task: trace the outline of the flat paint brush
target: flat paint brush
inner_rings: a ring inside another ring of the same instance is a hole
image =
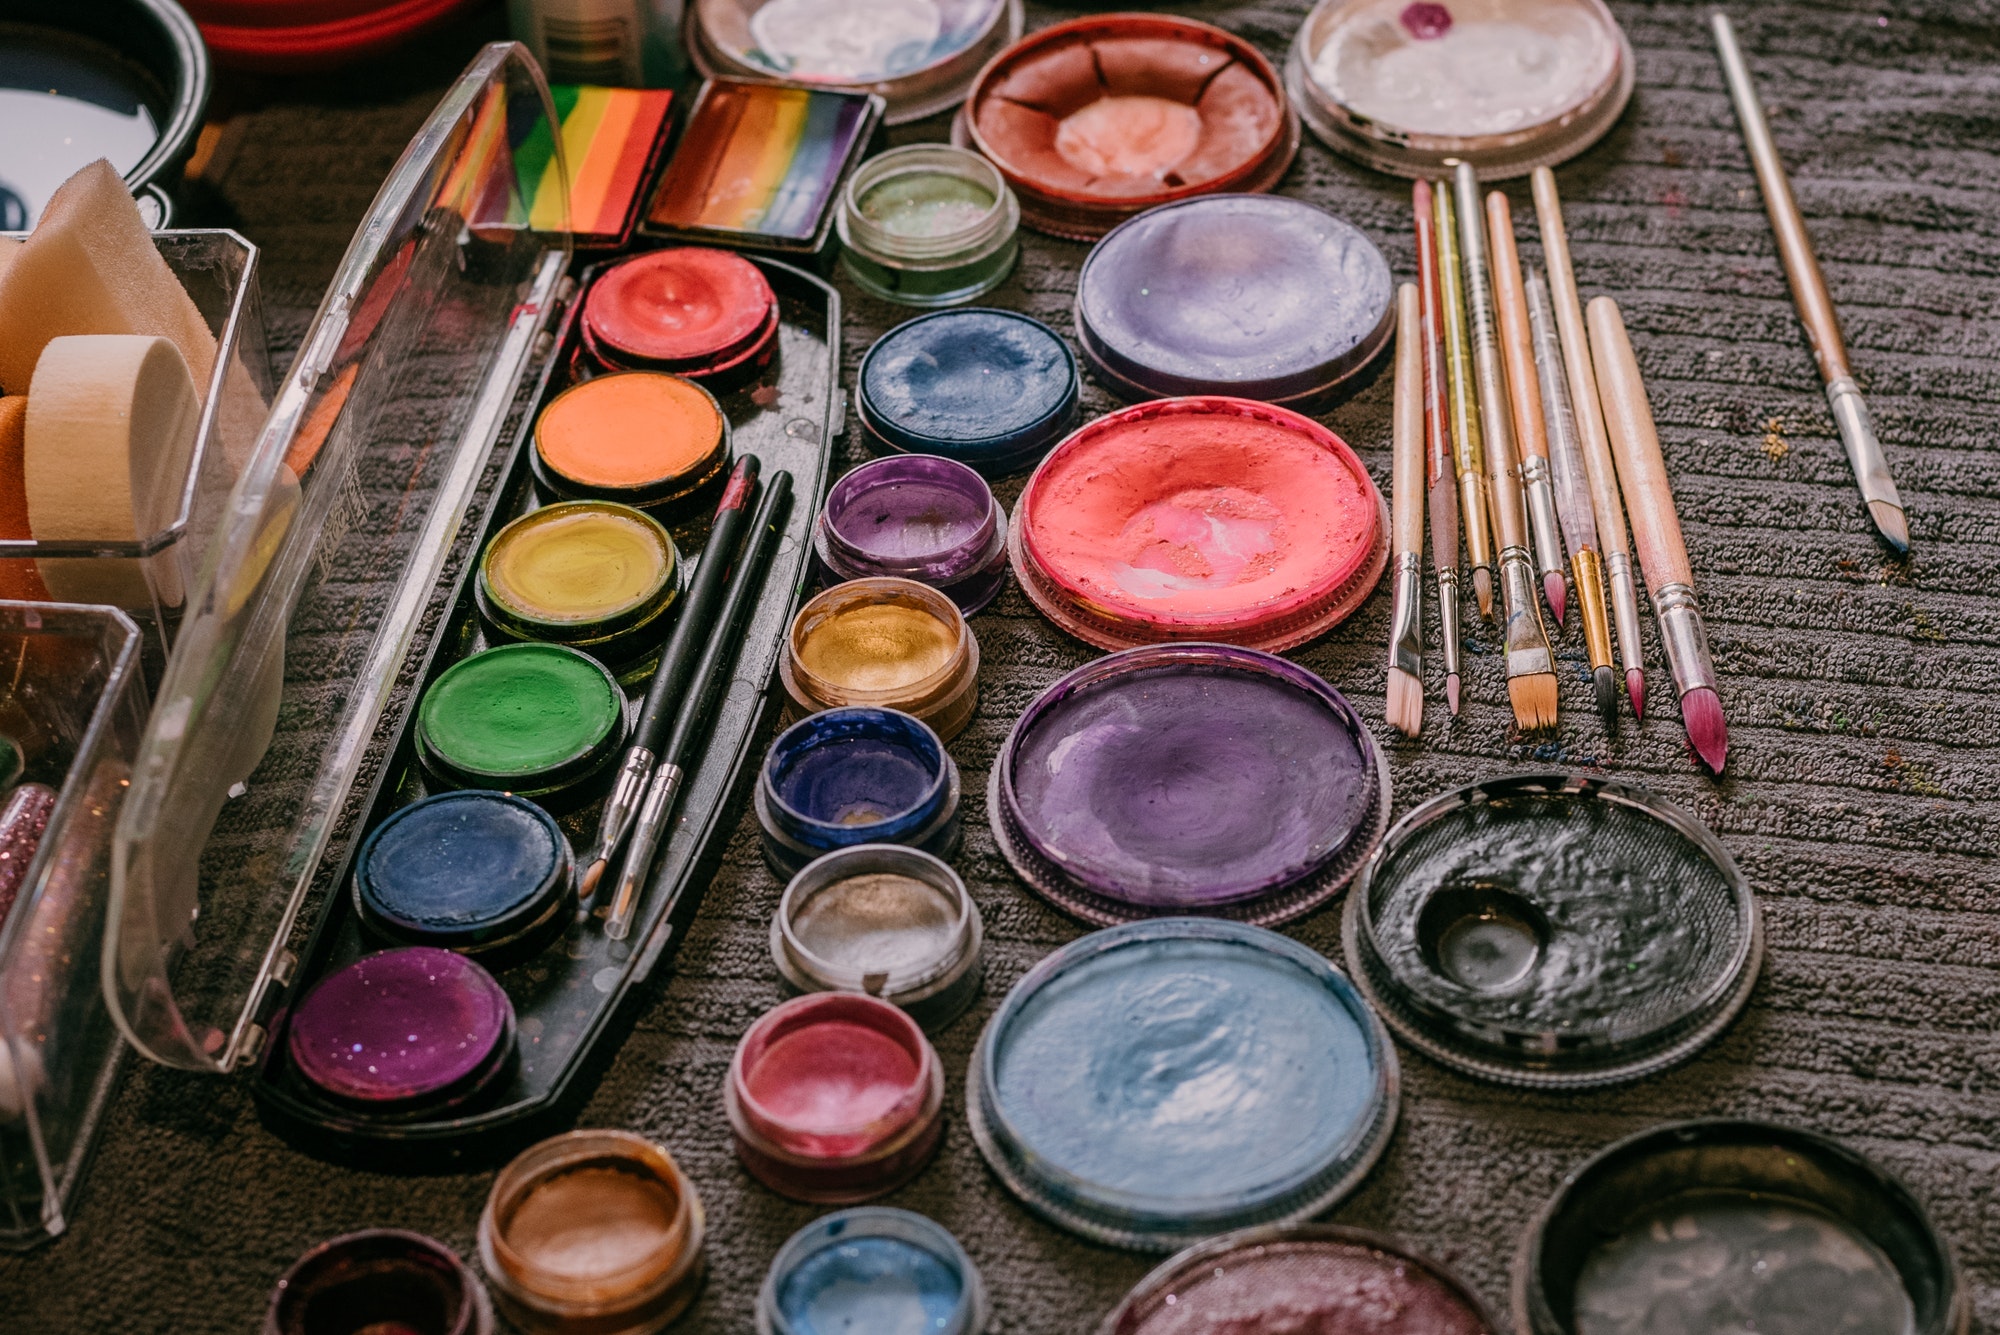
[[[1618,692],[1597,528],[1552,303],[1544,275],[1531,267],[1526,274],[1526,294],[1535,361],[1554,475],[1557,503],[1570,559],[1598,707],[1608,732],[1617,730]]]
[[[1582,308],[1572,268],[1560,201],[1553,172],[1538,166],[1531,177],[1548,278],[1579,440],[1581,445],[1610,596],[1610,606],[1619,658],[1636,718],[1643,719],[1645,692],[1643,642],[1640,637],[1637,589],[1617,472],[1606,431]]]
[[[1442,336],[1443,318],[1431,183],[1418,179],[1413,189],[1422,318],[1422,347],[1424,371],[1425,477],[1433,566],[1438,587],[1442,650],[1446,675],[1446,697],[1449,710],[1456,717],[1460,706],[1460,593],[1459,589],[1460,515],[1448,425],[1449,417]]]
[[[1683,536],[1642,377],[1619,308],[1610,297],[1593,298],[1587,310],[1590,343],[1610,435],[1649,595],[1652,599],[1689,739],[1704,763],[1719,776],[1727,758],[1727,730],[1703,619],[1697,603]]]
[[[1433,192],[1435,234],[1444,361],[1450,409],[1450,435],[1459,488],[1459,506],[1467,556],[1481,617],[1493,618],[1493,553],[1485,453],[1481,432],[1481,413],[1474,377],[1462,271],[1459,258],[1459,227],[1450,187],[1442,185]]]
[[[1393,400],[1392,459],[1392,514],[1393,610],[1388,662],[1385,712],[1389,723],[1413,738],[1421,729],[1423,709],[1422,637],[1421,633],[1424,449],[1424,409],[1421,299],[1416,285],[1405,283],[1399,289]]]
[[[1805,225],[1728,16],[1718,10],[1711,15],[1711,27],[1730,94],[1758,181],[1785,272],[1852,469],[1872,520],[1884,539],[1899,552],[1908,552],[1909,538],[1906,515],[1866,404],[1852,375],[1841,327]]]

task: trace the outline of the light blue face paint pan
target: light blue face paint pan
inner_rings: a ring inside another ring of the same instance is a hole
[[[1327,1209],[1360,1182],[1388,1142],[1396,1113],[1399,1071],[1387,1033],[1350,982],[1317,953],[1273,931],[1212,919],[1172,918],[1135,923],[1088,935],[1047,957],[1013,988],[979,1040],[968,1075],[968,1123],[995,1175],[1028,1206],[1057,1225],[1096,1241],[1142,1250],[1173,1250],[1193,1239],[1251,1225],[1304,1219]]]
[[[776,1254],[759,1295],[756,1310],[758,1335],[982,1335],[990,1312],[979,1271],[958,1242],[945,1228],[920,1215],[892,1208],[860,1207],[825,1216],[795,1233]]]

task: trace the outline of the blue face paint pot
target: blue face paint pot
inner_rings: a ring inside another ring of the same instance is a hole
[[[865,354],[856,382],[857,411],[868,441],[878,450],[938,455],[959,461],[990,477],[1020,471],[1038,460],[1072,428],[1078,413],[1079,385],[1076,361],[1062,338],[1041,322],[1011,311],[979,308],[941,312],[911,320],[886,334]]]
[[[856,706],[829,710],[808,717],[781,734],[767,753],[754,798],[767,863],[781,879],[789,879],[808,863],[832,850],[864,844],[900,844],[950,858],[959,840],[960,773],[935,732],[920,720],[895,710]]]
[[[1030,1208],[1059,1226],[1095,1241],[1140,1250],[1172,1251],[1193,1239],[1255,1224],[1297,1221],[1319,1214],[1351,1191],[1377,1160],[1394,1127],[1399,1076],[1388,1034],[1347,979],[1317,953],[1272,931],[1227,921],[1172,917],[1092,933],[1047,957],[1015,986],[988,1024],[970,1063],[967,1098],[972,1135],[998,1178]]]
[[[794,1234],[777,1253],[759,1294],[756,1311],[758,1335],[981,1335],[990,1312],[981,1277],[965,1250],[947,1230],[921,1215],[889,1208],[865,1207],[828,1215]]]
[[[573,854],[556,820],[534,803],[508,793],[463,789],[435,795],[394,812],[366,838],[356,862],[352,888],[361,922],[371,934],[391,944],[432,946],[455,950],[491,963],[512,961],[533,953],[564,928],[575,905]]]

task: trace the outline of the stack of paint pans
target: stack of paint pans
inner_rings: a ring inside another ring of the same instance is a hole
[[[1410,177],[1448,175],[1454,159],[1471,163],[1485,181],[1524,175],[1538,165],[1555,165],[1582,152],[1608,132],[1626,106],[1634,86],[1634,60],[1628,41],[1603,0],[1460,0],[1452,5],[1386,0],[1320,0],[1304,22],[1290,50],[1285,83],[1303,119],[1330,148],[1377,170]]]
[[[692,0],[686,30],[689,54],[703,75],[771,79],[882,96],[888,124],[902,124],[947,109],[962,100],[975,75],[992,56],[1019,36],[1024,22],[1022,0],[767,0]]]
[[[1427,801],[1398,822],[1355,886],[1343,923],[1350,972],[1401,1038],[1442,1065],[1498,1083],[1535,1088],[1590,1088],[1648,1076],[1687,1058],[1718,1036],[1739,1014],[1754,986],[1762,956],[1762,933],[1754,896],[1725,848],[1694,818],[1637,785],[1583,775],[1518,775],[1468,786]]]
[[[1312,414],[1330,405],[1387,345],[1391,331],[1391,278],[1388,265],[1372,242],[1356,227],[1309,203],[1277,196],[1234,195],[1187,200],[1152,210],[1120,225],[1098,243],[1080,270],[1075,303],[1076,338],[1095,379],[1127,402],[1178,395],[1213,393],[1267,401]]]
[[[1024,1204],[1053,1223],[1095,1241],[1140,1250],[1169,1251],[1202,1237],[1239,1228],[1304,1220],[1329,1208],[1359,1184],[1387,1144],[1396,1117],[1399,1073],[1388,1035],[1346,978],[1317,953],[1276,933],[1236,923],[1184,918],[1132,924],[1089,935],[1049,955],[1018,982],[993,1016],[974,1051],[967,1077],[968,1117],[975,1141],[996,1175]]]
[[[768,368],[777,349],[780,314],[776,295],[760,269],[729,251],[699,247],[676,247],[643,253],[609,266],[593,280],[585,300],[579,324],[582,347],[597,364],[613,370],[659,370],[681,375],[719,393],[748,382]]]
[[[1271,925],[1302,916],[1338,894],[1374,851],[1389,821],[1389,773],[1364,723],[1350,704],[1315,674],[1276,656],[1218,645],[1176,645],[1135,649],[1101,658],[1062,679],[1029,705],[1006,738],[989,780],[988,813],[1000,849],[1024,882],[1059,908],[1094,925],[1193,912]]]
[[[1098,419],[1066,438],[1039,466],[1017,502],[1010,533],[1010,556],[1017,578],[1034,605],[1059,627],[1102,649],[1172,641],[1216,641],[1278,652],[1322,635],[1361,605],[1378,581],[1387,563],[1387,512],[1382,496],[1351,447],[1319,423],[1283,408],[1236,398],[1200,396],[1144,403]]]
[[[953,129],[954,141],[976,149],[994,162],[1019,199],[1023,223],[1047,233],[1092,240],[1133,214],[1192,195],[1270,190],[1282,176],[1297,151],[1300,129],[1275,69],[1250,43],[1209,24],[1157,14],[1115,14],[1077,19],[1036,32],[999,55],[981,72]]]

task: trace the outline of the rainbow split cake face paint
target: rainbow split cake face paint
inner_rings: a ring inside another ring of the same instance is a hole
[[[756,1323],[760,1335],[980,1335],[988,1322],[988,1304],[979,1271],[954,1237],[933,1221],[907,1211],[870,1207],[837,1212],[807,1225],[786,1242],[774,1259],[757,1299]]]
[[[1103,649],[1174,640],[1220,641],[1276,652],[1310,640],[1344,619],[1373,589],[1387,561],[1385,502],[1364,467],[1346,443],[1315,421],[1280,408],[1233,398],[1190,397],[1142,404],[1099,419],[1072,434],[1042,462],[1017,503],[1009,545],[1016,575],[1034,605],[1060,627]]]
[[[524,642],[488,650],[455,663],[428,686],[417,710],[416,743],[420,760],[433,779],[457,787],[501,789],[532,798],[546,798],[577,788],[604,772],[625,734],[624,695],[604,665],[566,646]]]
[[[669,91],[557,84],[549,87],[559,129],[537,116],[525,141],[514,146],[514,165],[531,229],[547,232],[561,231],[566,222],[577,246],[615,248],[627,242],[638,213],[641,192],[665,142],[673,96]],[[561,162],[554,151],[559,137],[563,151]],[[563,183],[563,161],[567,161],[568,181]]]
[[[968,1111],[975,1140],[995,1173],[1028,1207],[1061,1227],[1115,1246],[1167,1251],[1197,1237],[1258,1223],[1300,1220],[1328,1208],[1356,1185],[1385,1146],[1395,1115],[1398,1068],[1386,1034],[1351,985],[1319,955],[1275,933],[1236,923],[1184,918],[1132,924],[1089,935],[1042,960],[1008,995],[982,1035],[968,1074]]]

